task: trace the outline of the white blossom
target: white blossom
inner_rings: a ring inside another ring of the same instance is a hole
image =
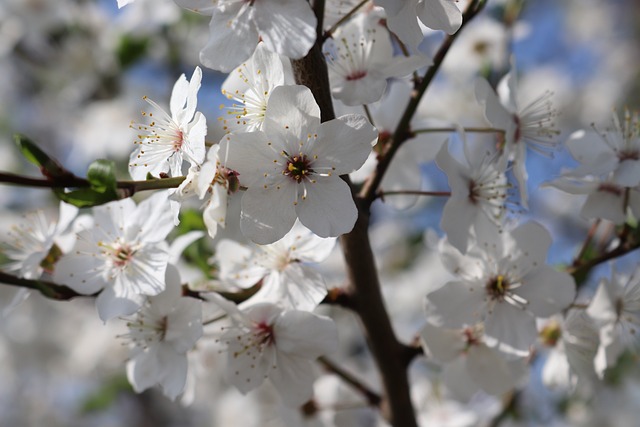
[[[430,60],[423,56],[394,56],[389,33],[384,26],[379,23],[380,17],[361,14],[343,26],[329,39],[325,43],[323,48],[328,64],[332,90],[332,95],[347,105],[351,106],[371,103],[379,100],[382,96],[387,85],[387,79],[393,77],[402,77],[410,74],[417,69],[430,64]]]
[[[259,386],[267,377],[288,406],[299,406],[307,402],[312,396],[313,378],[312,360],[335,351],[337,344],[337,328],[331,319],[304,311],[292,310],[285,310],[278,306],[270,303],[264,303],[253,305],[243,310],[238,309],[236,305],[215,295],[212,299],[228,314],[231,324],[223,328],[220,340],[226,346],[228,354],[227,380],[245,394]]]
[[[144,113],[149,122],[145,124],[134,124],[130,126],[140,132],[138,136],[137,147],[130,156],[129,172],[134,179],[145,180],[148,173],[158,176],[162,173],[168,173],[172,176],[182,176],[183,160],[192,165],[200,165],[205,158],[205,137],[207,132],[206,119],[201,112],[196,112],[197,96],[201,83],[202,75],[201,69],[197,66],[189,82],[183,73],[173,87],[170,102],[170,114],[153,101],[146,97],[143,98],[154,108],[154,112]]]
[[[604,278],[600,281],[597,291],[587,309],[587,313],[594,321],[599,329],[600,342],[594,362],[595,369],[599,376],[603,377],[605,369],[614,366],[619,356],[626,350],[637,351],[640,344],[639,332],[640,326],[640,265],[634,271],[632,275],[628,277],[618,274],[613,269],[611,280]]]
[[[132,199],[125,199],[94,208],[93,213],[94,223],[86,229],[79,232],[74,249],[60,259],[56,265],[54,280],[69,287],[82,294],[89,295],[100,292],[96,300],[96,304],[100,318],[105,322],[113,317],[133,314],[144,301],[146,296],[153,296],[165,290],[165,272],[169,257],[168,246],[164,239],[173,228],[172,215],[166,192],[158,192],[136,206]]]
[[[219,0],[214,2],[198,0],[175,0],[181,6],[205,14],[211,14],[209,41],[200,54],[200,60],[204,66],[228,73],[251,56],[261,39],[270,51],[295,59],[299,59],[306,55],[315,42],[317,20],[308,2],[303,0],[256,1],[234,0]]]
[[[244,235],[259,244],[270,244],[283,237],[294,225],[296,218],[312,231],[322,237],[334,237],[351,231],[357,217],[357,210],[348,185],[339,177],[357,169],[364,163],[371,149],[371,143],[377,136],[375,129],[361,116],[349,115],[320,124],[319,109],[309,89],[303,86],[282,86],[275,89],[270,97],[263,131],[244,133],[232,133],[222,138],[220,151],[226,159],[224,166],[237,172],[240,183],[248,188],[242,197],[241,229]]]
[[[135,391],[139,393],[156,384],[160,385],[165,395],[173,401],[184,389],[187,377],[187,353],[202,335],[202,312],[201,301],[192,298],[182,297],[180,279],[177,269],[169,264],[166,270],[166,289],[158,295],[148,298],[134,317],[128,320],[127,325],[129,332],[126,336],[132,343],[132,356],[127,365],[127,376]]]
[[[335,245],[335,238],[324,239],[316,236],[297,221],[291,231],[280,240],[272,244],[256,246],[252,249],[229,240],[223,240],[217,245],[216,256],[220,266],[220,279],[244,288],[253,286],[260,282],[260,290],[245,303],[270,302],[288,308],[311,311],[320,303],[327,293],[325,281],[321,274],[307,264],[320,262],[327,258]]]
[[[496,340],[501,350],[518,355],[526,355],[537,336],[535,317],[548,317],[559,312],[572,302],[576,292],[574,280],[568,273],[560,272],[545,264],[546,255],[551,243],[549,232],[536,222],[528,222],[518,227],[511,232],[489,233],[480,238],[464,255],[443,240],[440,249],[442,260],[446,267],[459,278],[428,294],[426,303],[427,319],[435,325],[450,328],[459,328],[483,321],[485,337]]]
[[[484,115],[487,120],[494,128],[504,130],[504,135],[500,145],[507,159],[513,163],[513,172],[519,186],[521,204],[526,208],[528,203],[526,160],[526,146],[545,155],[550,155],[557,144],[551,139],[559,133],[555,128],[555,118],[557,114],[551,103],[552,92],[547,91],[523,107],[519,103],[517,97],[517,84],[515,66],[498,84],[498,96],[484,78],[477,78],[475,85],[475,93],[476,99],[484,108]]]
[[[268,50],[261,41],[250,59],[231,72],[222,85],[222,94],[234,103],[230,106],[221,105],[221,108],[226,109],[225,116],[219,118],[223,125],[223,129],[226,133],[235,132],[261,130],[263,126],[268,100],[273,89],[284,84],[293,84],[293,76],[290,67],[290,61],[286,58],[286,65],[279,55]]]

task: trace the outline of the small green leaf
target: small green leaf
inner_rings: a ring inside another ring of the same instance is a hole
[[[61,188],[54,188],[53,191],[60,200],[80,208],[98,206],[119,199],[118,195],[114,193],[102,193],[97,191],[92,188],[82,188],[66,192]]]
[[[70,173],[55,159],[51,157],[39,148],[34,142],[24,135],[16,134],[14,137],[15,142],[21,152],[26,159],[40,168],[42,174],[48,178],[53,178],[70,175]]]
[[[93,162],[89,167],[87,173],[87,179],[90,183],[93,190],[100,193],[116,193],[117,185],[117,181],[115,175],[115,165],[113,161],[101,159]]]
[[[149,44],[149,37],[134,37],[129,35],[125,35],[120,38],[116,51],[116,55],[122,68],[126,68],[134,64],[139,60],[143,58],[147,51]]]
[[[101,412],[110,408],[115,402],[119,395],[134,392],[128,382],[127,378],[123,375],[119,375],[107,380],[100,388],[93,393],[87,396],[82,403],[80,410],[82,414]]]

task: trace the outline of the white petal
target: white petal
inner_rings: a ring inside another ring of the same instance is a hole
[[[153,346],[137,355],[131,360],[127,364],[126,368],[128,381],[136,392],[139,393],[157,384],[161,369],[156,355],[157,347]]]
[[[437,362],[444,363],[449,363],[461,355],[465,348],[466,344],[463,339],[462,333],[458,330],[448,329],[437,327],[429,323],[425,324],[420,333],[423,346],[426,350],[427,354],[431,355]]]
[[[106,287],[96,299],[96,305],[100,319],[104,322],[116,317],[130,315],[136,312],[140,307],[144,300],[144,296],[136,294],[132,294],[127,297],[121,297],[117,296],[112,287]]]
[[[361,115],[345,115],[336,120],[332,120],[324,123],[320,126],[317,132],[318,137],[313,146],[313,152],[318,158],[313,164],[314,168],[331,170],[333,168],[332,174],[340,175],[353,172],[361,167],[367,159],[371,150],[371,144],[378,136],[376,129]]]
[[[215,9],[209,25],[210,31],[210,36],[207,44],[200,53],[200,60],[204,66],[224,72],[230,72],[241,63],[251,56],[259,40],[259,35],[254,25],[250,22],[251,16],[251,6],[244,2],[228,2],[223,9]]]
[[[299,85],[292,85],[290,86],[280,86],[275,88],[269,98],[265,115],[264,132],[272,139],[281,139],[283,134],[293,135],[298,141],[302,137],[306,138],[307,133],[317,128],[320,124],[320,110],[309,88]]]
[[[313,371],[313,366],[309,360],[289,354],[278,352],[276,360],[276,367],[269,372],[269,378],[278,391],[285,405],[292,407],[298,407],[309,401],[312,397],[314,376]]]
[[[258,1],[252,6],[256,8],[254,18],[261,37],[267,47],[273,51],[293,59],[299,59],[306,55],[313,45],[316,38],[316,18],[308,2],[299,0],[281,0],[277,1]]]
[[[336,176],[330,177],[319,177],[315,183],[306,183],[307,198],[299,199],[299,203],[295,207],[295,211],[303,224],[320,237],[336,237],[351,231],[357,219],[358,212],[349,187],[343,180]]]
[[[243,196],[241,202],[242,208],[240,225],[243,234],[257,244],[270,244],[282,238],[292,227],[296,218],[296,210],[294,205],[296,194],[295,190],[285,181],[283,185],[275,184],[266,188],[260,187],[250,187]]]
[[[497,351],[489,348],[485,345],[472,345],[469,350],[466,358],[467,370],[472,379],[485,391],[490,394],[497,395],[501,395],[514,388],[515,383],[508,365],[504,359],[500,357]]]
[[[530,346],[534,344],[537,336],[537,332],[534,317],[529,313],[506,302],[499,302],[494,305],[493,310],[487,317],[485,321],[485,336],[496,339],[500,344],[500,349],[508,353],[520,356],[526,356],[529,352]]]
[[[274,326],[274,332],[278,351],[310,359],[314,359],[323,355],[329,354],[336,351],[338,342],[338,333],[336,325],[330,318],[313,314],[305,311],[293,310],[283,312],[278,318]]]
[[[538,317],[549,317],[568,307],[574,300],[576,293],[575,283],[573,277],[567,273],[557,271],[548,266],[543,266],[522,279],[522,286],[513,292],[528,301],[526,308]]]
[[[462,24],[462,14],[453,0],[424,0],[418,4],[417,13],[420,20],[428,27],[435,30],[442,30],[449,34],[453,34],[459,29]]]
[[[442,287],[430,293],[426,296],[425,309],[427,320],[435,325],[450,328],[460,328],[466,325],[471,325],[481,321],[485,311],[485,292],[481,283],[475,283],[459,281],[450,281]]]

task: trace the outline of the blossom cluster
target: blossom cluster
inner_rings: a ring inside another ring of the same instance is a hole
[[[389,352],[417,355],[422,369],[410,383],[419,425],[478,425],[500,414],[500,400],[529,391],[531,372],[537,369],[544,384],[589,399],[600,396],[627,356],[637,357],[640,316],[640,267],[635,260],[615,262],[596,280],[589,275],[598,264],[638,249],[640,206],[640,119],[634,112],[614,113],[610,126],[575,131],[562,139],[552,91],[538,90],[532,98],[518,79],[517,54],[489,71],[457,72],[455,80],[475,109],[474,123],[444,108],[436,114],[421,98],[443,59],[428,55],[431,33],[451,41],[472,13],[482,1],[425,0],[327,1],[324,17],[305,0],[174,0],[179,7],[211,17],[206,45],[197,47],[202,66],[229,74],[221,86],[222,104],[216,120],[208,120],[203,93],[212,74],[198,67],[176,79],[167,104],[144,97],[151,109],[129,124],[135,143],[127,148],[129,178],[116,183],[90,176],[69,186],[56,183],[51,164],[35,159],[61,201],[57,222],[40,211],[12,229],[2,249],[3,270],[20,289],[2,303],[2,319],[10,319],[30,292],[61,299],[61,294],[94,299],[99,322],[120,328],[117,341],[127,346],[126,377],[137,394],[157,386],[167,398],[190,404],[203,389],[223,395],[228,384],[250,400],[275,393],[284,425],[379,425],[388,401],[385,379],[373,388],[333,362],[337,360],[364,375],[373,371],[362,347],[377,338],[367,323],[361,291],[355,283],[365,276],[366,255],[374,249],[385,302],[399,338],[387,343]],[[540,174],[532,162],[550,162],[565,146],[578,165],[555,176],[546,173],[541,187],[587,197],[579,215],[593,223],[581,250],[571,262],[558,263],[559,238],[551,222],[538,218],[539,193],[529,176]],[[318,92],[296,83],[295,62],[314,54],[322,63],[336,116],[316,99]],[[355,256],[348,240],[363,229],[370,225],[371,245]],[[103,199],[74,199],[84,184]],[[439,228],[433,231],[407,224],[416,217]],[[145,0],[118,0],[119,9],[139,7]],[[364,335],[351,329],[353,314],[363,321]],[[129,188],[153,189],[150,195],[130,197]],[[439,206],[433,196],[447,197]]]

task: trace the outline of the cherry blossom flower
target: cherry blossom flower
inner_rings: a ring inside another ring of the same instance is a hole
[[[168,246],[164,239],[173,228],[172,215],[166,192],[158,192],[137,206],[130,198],[93,208],[94,224],[78,233],[75,248],[60,259],[56,265],[54,280],[65,285],[82,294],[88,295],[100,292],[96,300],[96,304],[100,318],[105,322],[113,317],[133,314],[144,301],[146,296],[153,296],[165,290],[165,271],[169,257]]]
[[[304,311],[287,310],[270,303],[255,304],[241,311],[235,304],[214,294],[213,300],[228,314],[231,324],[223,328],[220,341],[227,346],[228,357],[227,380],[244,394],[260,386],[267,377],[288,406],[299,406],[305,403],[311,398],[313,389],[313,367],[311,361],[336,350],[337,344],[337,328],[331,319]]]
[[[335,238],[324,239],[316,236],[297,221],[291,231],[280,240],[270,245],[256,246],[253,250],[230,240],[222,240],[217,246],[216,257],[219,262],[221,280],[246,288],[261,282],[260,290],[245,303],[270,302],[289,308],[311,311],[320,303],[327,293],[325,282],[321,274],[305,263],[321,262],[329,256],[335,245]]]
[[[128,320],[129,333],[124,337],[129,339],[133,347],[131,360],[127,364],[127,376],[135,391],[139,393],[156,384],[160,385],[165,395],[173,401],[184,389],[187,377],[187,353],[202,335],[202,312],[201,301],[191,298],[181,297],[180,277],[176,268],[169,264],[166,270],[166,289],[158,295],[149,297],[134,317]]]
[[[444,207],[441,219],[441,228],[446,232],[449,243],[462,252],[466,251],[471,239],[476,235],[496,233],[500,228],[505,215],[509,186],[505,173],[505,165],[503,160],[490,153],[474,153],[465,141],[464,146],[467,165],[461,164],[449,154],[448,144],[444,144],[436,157],[436,164],[447,174],[451,195]]]
[[[226,133],[230,132],[253,131],[262,129],[269,96],[275,87],[285,84],[293,84],[293,77],[289,59],[284,63],[280,56],[268,50],[261,41],[257,47],[251,58],[229,74],[222,86],[222,93],[230,100],[234,101],[231,107],[220,106],[227,109],[226,115],[217,119],[223,123],[223,128]]]
[[[333,96],[349,106],[373,103],[379,100],[384,93],[387,83],[387,78],[394,77],[402,77],[408,75],[417,69],[430,64],[430,60],[423,56],[394,56],[389,32],[380,23],[380,17],[361,14],[343,26],[329,39],[325,43],[323,48],[329,68]]]
[[[27,279],[39,279],[45,271],[43,267],[43,262],[51,253],[52,249],[57,252],[61,252],[61,237],[67,230],[78,212],[78,208],[60,201],[59,208],[59,221],[51,221],[42,210],[26,216],[26,222],[13,226],[8,234],[9,240],[3,243],[2,253],[8,258],[9,262],[3,266],[3,270],[10,272],[16,272],[18,276]]]
[[[428,294],[426,304],[428,321],[435,325],[450,328],[459,328],[483,321],[485,336],[498,342],[501,350],[518,355],[526,355],[537,336],[535,317],[548,317],[559,312],[572,302],[576,292],[574,280],[568,273],[560,272],[545,264],[546,254],[551,243],[549,232],[536,222],[528,222],[509,232],[486,234],[471,246],[466,255],[462,255],[458,250],[443,240],[440,249],[442,260],[446,267],[459,278]]]
[[[396,34],[409,49],[416,51],[424,36],[419,24],[418,19],[426,26],[435,30],[442,30],[449,34],[455,33],[462,24],[462,14],[454,0],[374,0],[386,10],[389,29]]]
[[[201,112],[196,112],[197,94],[201,84],[202,74],[201,69],[197,66],[189,82],[184,74],[177,80],[173,88],[170,103],[170,115],[155,102],[146,97],[144,99],[154,108],[155,112],[143,113],[150,121],[146,124],[132,124],[131,127],[139,131],[137,147],[130,156],[129,172],[134,179],[144,180],[149,172],[157,177],[160,173],[168,173],[172,176],[182,176],[183,161],[187,161],[191,165],[201,164],[205,156],[205,137],[207,132],[206,119]]]
[[[175,0],[181,6],[205,14],[211,14],[209,41],[200,54],[200,60],[204,66],[228,73],[251,56],[260,39],[270,51],[295,59],[299,59],[306,55],[315,42],[317,20],[308,2],[304,0],[258,1],[232,0],[220,0],[215,2],[199,0]]]
[[[458,394],[468,398],[480,388],[490,394],[499,395],[503,394],[519,385],[528,373],[525,358],[514,359],[489,346],[485,343],[481,324],[467,327],[463,329],[443,329],[427,323],[420,332],[422,346],[429,357],[439,363],[444,365],[443,377],[445,384]]]
[[[20,277],[27,279],[38,279],[45,273],[51,273],[57,258],[71,249],[69,243],[67,231],[71,223],[77,214],[78,208],[60,201],[59,210],[59,217],[57,221],[51,221],[42,211],[38,211],[25,217],[26,222],[13,226],[7,234],[8,240],[2,243],[2,254],[6,257],[8,262],[2,266],[3,271],[14,272]],[[13,292],[3,298],[6,302],[0,303],[1,316],[7,316],[17,306],[29,296],[29,290],[24,287]]]
[[[638,265],[631,276],[627,277],[618,274],[613,269],[611,281],[603,277],[586,313],[593,319],[599,329],[600,342],[594,362],[597,374],[602,377],[606,368],[614,366],[619,356],[626,350],[636,351],[640,345],[639,333],[640,325],[640,267]]]
[[[635,187],[640,185],[640,124],[637,113],[633,114],[626,110],[622,123],[615,111],[612,117],[612,126],[596,134],[583,131],[574,132],[567,142],[567,146],[574,158],[580,162],[580,166],[573,171],[565,174],[570,177],[583,177],[588,175],[597,176],[611,176],[612,181],[622,187]]]
[[[526,146],[543,154],[550,155],[556,144],[551,139],[559,133],[555,128],[554,120],[557,114],[551,103],[552,94],[549,90],[522,108],[518,102],[516,89],[517,85],[515,69],[512,65],[512,70],[504,76],[498,85],[498,96],[484,78],[477,78],[475,85],[475,93],[476,99],[484,108],[485,119],[495,128],[505,130],[504,140],[500,143],[500,147],[509,161],[513,162],[513,172],[519,186],[521,205],[526,208],[528,204],[526,160]]]
[[[226,158],[225,166],[237,172],[241,183],[248,188],[242,198],[241,229],[244,235],[259,244],[270,244],[283,237],[294,225],[296,218],[312,231],[322,237],[334,237],[351,231],[357,217],[357,210],[348,185],[341,179],[339,175],[351,173],[363,164],[371,149],[371,143],[378,136],[375,130],[363,116],[348,115],[321,124],[319,109],[309,89],[303,86],[281,86],[274,90],[268,103],[263,131],[244,133],[231,133],[223,138],[220,149]]]

